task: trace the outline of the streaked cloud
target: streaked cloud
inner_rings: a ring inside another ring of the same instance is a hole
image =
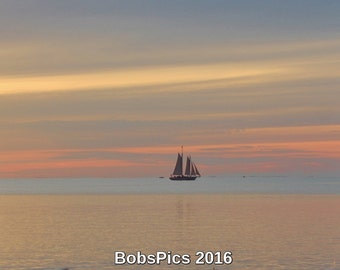
[[[114,88],[123,87],[163,85],[181,83],[185,83],[201,81],[228,79],[234,79],[248,77],[257,77],[264,74],[268,75],[280,72],[271,67],[263,68],[254,68],[245,67],[237,69],[234,67],[226,65],[211,65],[209,66],[175,67],[161,67],[149,69],[119,71],[69,75],[57,76],[23,77],[2,78],[0,85],[1,89],[0,94],[13,94],[18,93],[41,92],[64,90],[69,91],[83,89],[87,90],[97,88]]]

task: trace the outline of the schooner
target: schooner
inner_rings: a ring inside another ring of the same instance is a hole
[[[201,176],[195,164],[192,160],[190,154],[188,157],[187,155],[185,170],[184,174],[183,172],[183,145],[182,147],[182,153],[178,153],[177,159],[174,171],[173,172],[170,176],[170,180],[182,181],[185,180],[195,180],[196,178]]]

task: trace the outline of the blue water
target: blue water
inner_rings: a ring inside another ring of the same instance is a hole
[[[229,177],[205,177],[199,178],[195,181],[171,181],[167,178],[135,178],[109,179],[105,178],[91,179],[81,178],[71,179],[0,179],[0,194],[178,194],[203,194],[226,193],[241,194],[245,193],[266,194],[340,194],[340,178],[332,177],[259,177],[248,176],[248,177],[237,176]]]

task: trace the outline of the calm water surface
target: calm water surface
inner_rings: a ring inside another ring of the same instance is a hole
[[[171,181],[167,178],[147,178],[125,179],[56,179],[0,179],[0,194],[103,194],[187,194],[207,194],[226,193],[231,194],[240,193],[263,194],[263,193],[274,194],[340,194],[340,178],[332,177],[326,177],[322,178],[314,177],[271,177],[239,176],[229,177],[205,177],[199,178],[195,181]]]
[[[14,195],[0,195],[0,269],[59,269],[63,268],[76,269],[203,269],[213,269],[212,265],[195,266],[195,251],[232,251],[234,262],[230,265],[214,265],[216,269],[340,269],[340,196],[335,194],[266,194],[138,194],[126,195],[122,194],[34,195],[30,194]],[[158,251],[169,251],[180,254],[190,254],[192,261],[189,265],[170,266],[165,263],[155,266],[113,265],[114,250],[135,253],[139,251],[149,255]]]

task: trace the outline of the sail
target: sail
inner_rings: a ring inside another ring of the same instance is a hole
[[[195,164],[193,162],[192,164],[192,169],[193,173],[192,174],[200,176],[200,174]]]
[[[192,161],[190,170],[191,174],[190,172],[191,175],[196,175],[195,170],[194,164]]]
[[[190,157],[188,155],[186,163],[185,175],[191,175],[191,170],[192,166],[191,163],[192,165]]]
[[[178,155],[176,165],[174,170],[173,175],[182,175],[182,174],[183,168],[182,170],[183,164],[182,166],[183,160],[182,162],[183,158],[181,154],[180,156],[179,152]]]

